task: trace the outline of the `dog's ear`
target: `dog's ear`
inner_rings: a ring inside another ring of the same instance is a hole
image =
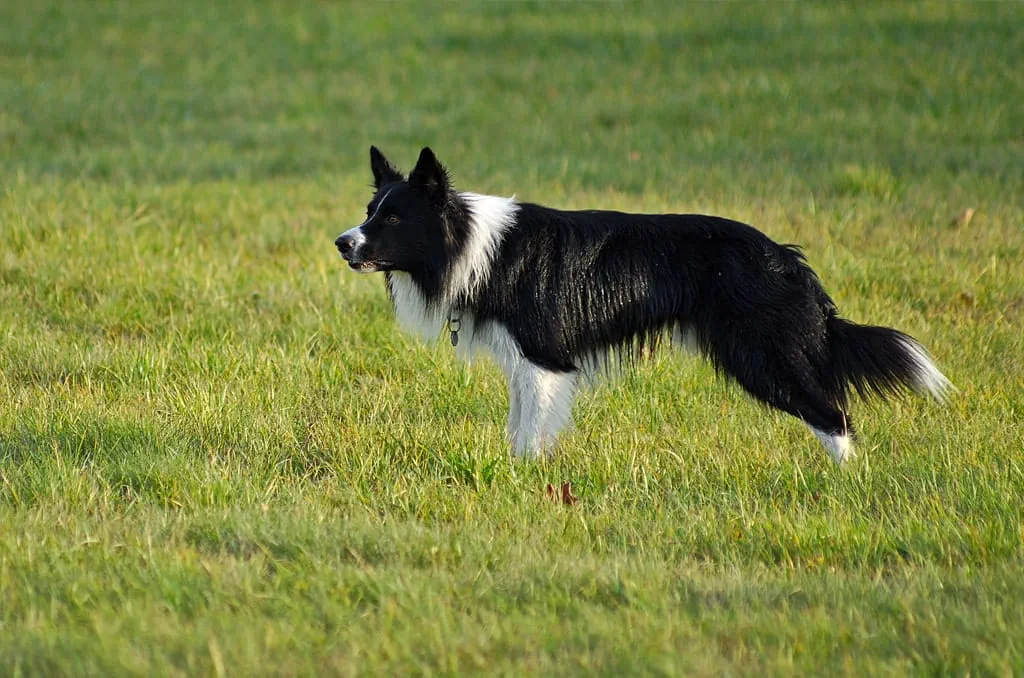
[[[430,148],[425,146],[421,152],[416,165],[408,177],[410,185],[418,186],[424,189],[434,202],[441,203],[446,199],[450,188],[450,180],[447,171],[439,162]]]
[[[384,184],[403,180],[404,178],[400,171],[391,164],[380,151],[375,146],[371,146],[370,151],[370,164],[374,179],[375,188],[379,189]]]

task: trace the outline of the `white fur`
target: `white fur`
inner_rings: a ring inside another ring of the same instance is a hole
[[[462,193],[458,196],[466,203],[470,212],[470,220],[468,237],[463,250],[452,265],[445,283],[446,300],[449,304],[472,299],[480,286],[484,284],[489,276],[493,259],[506,231],[515,223],[515,215],[519,208],[514,199],[471,193]]]
[[[464,313],[459,320],[459,342],[456,348],[456,355],[469,363],[479,352],[487,352],[499,365],[509,380],[523,357],[521,349],[516,341],[503,325],[491,322],[477,324],[472,314]]]
[[[856,457],[856,453],[849,435],[847,434],[830,434],[813,427],[809,427],[814,434],[821,442],[831,455],[836,464],[841,465],[846,461]]]
[[[513,199],[463,192],[460,196],[470,209],[469,232],[463,249],[452,263],[445,280],[441,299],[431,303],[424,297],[410,276],[403,272],[391,272],[391,292],[399,325],[407,331],[428,340],[436,339],[450,317],[453,304],[472,299],[476,292],[489,276],[494,256],[507,229],[513,225],[518,206]],[[461,317],[460,341],[464,331],[468,338],[473,336],[472,317]],[[507,354],[507,341],[497,336],[494,340],[499,348]],[[471,357],[472,351],[459,351],[465,357]],[[386,198],[386,193],[378,205],[378,211]],[[490,344],[485,336],[481,343]],[[472,342],[467,342],[466,350],[470,348]]]
[[[509,434],[514,455],[537,457],[556,442],[559,433],[571,423],[571,415],[576,386],[576,373],[553,372],[542,368],[527,360],[521,360],[515,370],[509,383],[510,399]]]
[[[912,357],[915,367],[913,387],[919,392],[928,394],[940,402],[945,402],[951,393],[956,392],[956,388],[952,384],[939,370],[923,347],[914,340],[900,340],[904,347]]]
[[[478,324],[470,313],[463,313],[459,319],[459,342],[455,352],[459,358],[468,361],[481,352],[486,352],[500,365],[509,383],[509,413],[507,421],[507,435],[517,456],[536,457],[555,444],[559,433],[571,424],[571,412],[576,386],[576,374],[548,371],[525,359],[518,344],[504,326],[490,322]],[[440,307],[430,307],[407,274],[391,272],[392,294],[399,324],[406,330],[428,339],[436,338],[448,320],[446,313],[440,313]]]
[[[375,209],[373,214],[364,221],[364,225],[375,218],[379,212],[387,198],[394,189],[396,187],[392,186],[384,195],[378,203]]]
[[[507,422],[507,435],[516,456],[538,456],[555,444],[559,433],[571,422],[571,412],[577,377],[572,374],[552,372],[539,367],[523,357],[520,346],[503,325],[491,322],[477,324],[472,315],[464,314],[460,319],[459,342],[455,352],[460,359],[471,360],[478,352],[486,352],[499,364],[508,380],[509,398],[509,412]]]
[[[399,326],[406,331],[428,341],[437,339],[448,318],[448,306],[439,304],[429,304],[409,274],[397,271],[389,272],[392,299]]]

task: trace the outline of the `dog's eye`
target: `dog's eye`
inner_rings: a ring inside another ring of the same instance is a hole
[[[385,219],[385,223],[390,225],[394,225],[398,224],[400,220],[398,216],[394,214],[389,214]]]

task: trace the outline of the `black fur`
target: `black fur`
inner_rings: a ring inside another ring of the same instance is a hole
[[[563,211],[520,202],[513,225],[502,236],[485,283],[472,298],[456,299],[457,311],[472,313],[478,324],[499,323],[514,337],[526,359],[549,371],[579,371],[587,360],[611,352],[630,361],[647,353],[674,330],[693,333],[701,350],[716,366],[758,400],[800,418],[823,433],[836,434],[853,432],[847,408],[850,393],[884,395],[909,388],[922,391],[922,349],[911,337],[889,328],[859,325],[840,318],[835,305],[797,247],[775,243],[754,227],[724,218],[692,214],[643,215],[606,211]],[[429,149],[424,149],[408,181],[373,147],[370,159],[377,191],[368,208],[369,219],[362,227],[368,241],[361,259],[377,261],[379,270],[408,272],[426,300],[442,300],[450,266],[464,247],[473,224],[471,209],[450,184],[449,176]],[[387,208],[376,214],[378,203],[387,194]]]
[[[700,348],[720,371],[733,378],[753,396],[828,433],[853,430],[846,408],[851,384],[863,395],[889,393],[912,384],[914,364],[898,340],[910,338],[892,329],[856,325],[838,317],[835,305],[796,247],[778,244],[750,226],[723,218],[699,215],[639,215],[602,211],[567,212],[521,203],[515,230],[505,238],[485,289],[473,306],[478,318],[500,322],[510,329],[528,359],[550,370],[577,370],[583,357],[627,346],[626,356],[636,356],[658,343],[670,329],[695,332]]]

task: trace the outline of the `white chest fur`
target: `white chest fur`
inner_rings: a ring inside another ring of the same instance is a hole
[[[576,385],[576,374],[548,372],[524,359],[521,348],[504,324],[492,321],[478,322],[470,309],[458,311],[459,341],[455,351],[460,359],[469,360],[480,351],[490,354],[501,367],[509,381],[510,404],[508,434],[516,454],[539,454],[543,448],[553,444],[560,430],[571,422],[571,408]],[[451,318],[453,304],[471,308],[480,288],[487,282],[495,254],[506,232],[513,224],[517,207],[513,200],[473,194],[461,194],[471,213],[470,229],[465,247],[448,272],[438,299],[429,302],[408,273],[392,271],[389,275],[390,291],[398,323],[406,331],[430,341],[436,340]]]
[[[428,304],[424,296],[408,274],[400,272],[391,272],[391,293],[397,320],[403,330],[429,341],[437,339],[449,318],[450,310],[446,304]],[[506,374],[510,375],[523,356],[516,341],[502,325],[494,323],[477,323],[472,313],[467,311],[459,315],[459,342],[455,352],[459,358],[468,361],[481,351],[488,353],[496,360]]]
[[[442,304],[429,304],[417,285],[407,273],[394,271],[389,274],[391,295],[398,323],[406,331],[427,340],[436,339],[447,320],[448,308]]]

